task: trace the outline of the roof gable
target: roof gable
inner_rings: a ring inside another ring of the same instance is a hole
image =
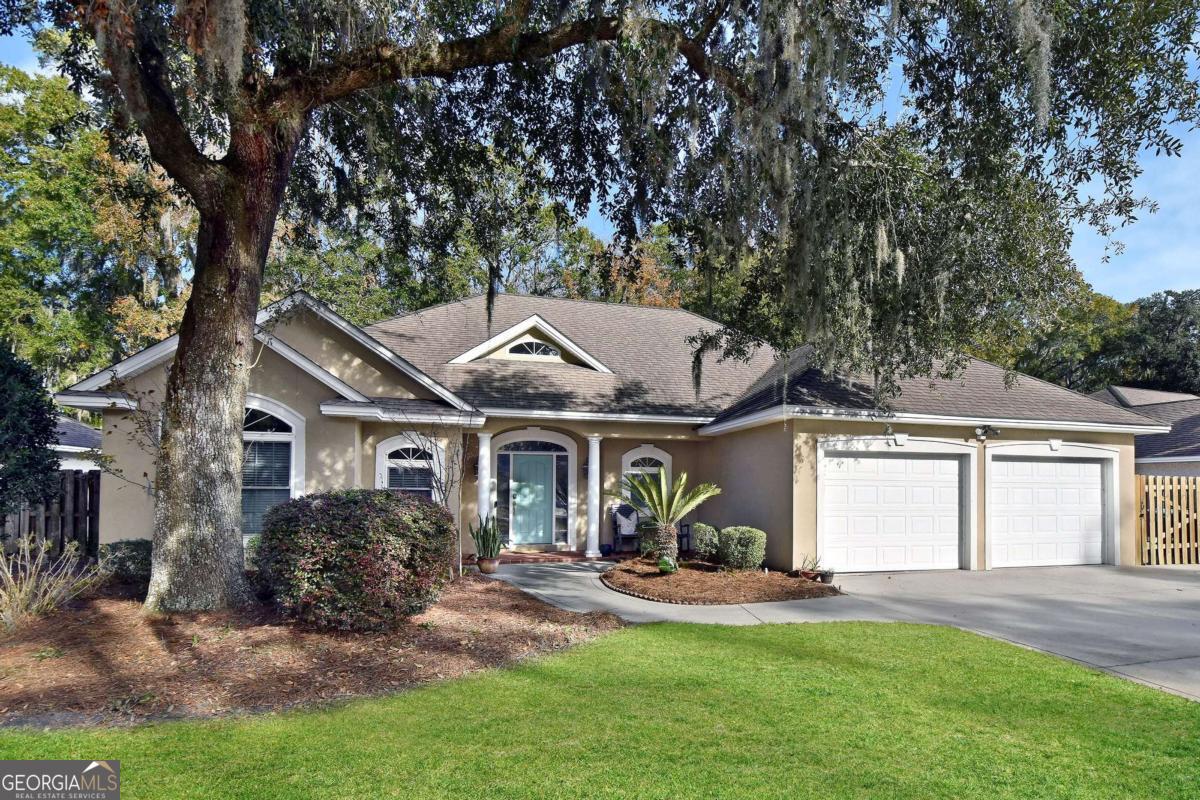
[[[540,338],[556,346],[562,351],[570,354],[580,362],[601,373],[612,374],[612,370],[540,316],[535,314],[500,332],[447,362],[453,364],[467,364],[490,355],[531,334],[540,334]]]

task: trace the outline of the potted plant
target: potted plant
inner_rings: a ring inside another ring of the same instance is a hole
[[[501,542],[495,519],[489,516],[488,518],[479,518],[478,525],[470,525],[470,534],[476,548],[476,562],[482,574],[491,574],[495,572],[499,563],[499,555],[501,547]]]
[[[801,577],[810,580],[817,580],[822,572],[822,569],[818,558],[814,556],[810,556],[806,555],[803,560],[798,572]]]
[[[818,578],[821,583],[826,584],[831,584],[835,576],[835,571],[830,569],[823,569],[818,572]]]

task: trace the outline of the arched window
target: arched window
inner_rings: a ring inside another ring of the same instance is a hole
[[[509,348],[508,352],[513,355],[527,356],[558,359],[562,356],[559,350],[551,345],[540,341],[526,341],[515,344]]]
[[[657,475],[661,469],[665,471],[668,484],[672,481],[672,458],[670,454],[652,445],[642,445],[623,454],[622,459],[622,477],[632,474],[642,474]]]
[[[439,481],[439,476],[446,467],[444,449],[438,441],[414,431],[409,431],[388,438],[376,444],[376,488],[388,490],[396,494],[409,494],[421,496],[436,502],[442,502],[443,487]]]
[[[396,449],[387,453],[387,488],[395,494],[409,494],[421,496],[432,501],[434,494],[434,462],[433,455],[423,448],[410,446]]]
[[[284,405],[263,397],[249,396],[244,414],[243,432],[242,503],[242,532],[244,540],[261,532],[263,517],[270,508],[303,493],[303,418]]]

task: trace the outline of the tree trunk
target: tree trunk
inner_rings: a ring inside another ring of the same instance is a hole
[[[245,402],[255,350],[255,327],[263,270],[286,182],[302,127],[299,122],[290,126],[276,125],[235,132],[224,163],[228,167],[219,202],[201,209],[193,285],[179,333],[179,341],[163,401],[162,433],[157,467],[155,523],[151,579],[146,608],[155,611],[208,610],[240,606],[249,599],[241,535],[242,432]]]
[[[674,562],[678,562],[678,531],[676,525],[660,525],[655,530],[655,547],[656,555],[660,558],[665,557],[669,558]]]

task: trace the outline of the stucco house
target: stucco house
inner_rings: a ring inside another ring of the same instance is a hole
[[[1143,434],[1135,438],[1135,470],[1137,474],[1152,475],[1193,476],[1200,475],[1200,397],[1194,394],[1121,386],[1110,386],[1091,395],[1095,399],[1133,411],[1156,420],[1171,428],[1167,432]]]
[[[472,551],[466,527],[482,511],[495,514],[510,548],[597,552],[612,535],[607,513],[625,472],[663,469],[722,486],[723,494],[701,507],[700,518],[719,526],[744,523],[767,531],[769,565],[791,570],[812,554],[836,570],[974,569],[1033,564],[1135,563],[1134,436],[1168,431],[1159,421],[1023,376],[1008,386],[1002,368],[974,360],[956,380],[911,379],[886,414],[873,406],[868,387],[815,370],[803,349],[783,357],[763,347],[747,361],[705,356],[698,388],[693,381],[691,336],[717,324],[687,311],[513,295],[499,296],[490,319],[483,296],[444,304],[358,328],[303,292],[263,309],[246,415],[243,534],[253,534],[269,506],[296,495],[346,487],[381,487],[444,498],[459,520],[465,551]],[[153,414],[175,346],[169,338],[57,394],[59,404],[103,411],[104,447],[122,476],[103,476],[101,528],[104,541],[151,535],[153,497],[139,477],[154,474],[139,415]]]

